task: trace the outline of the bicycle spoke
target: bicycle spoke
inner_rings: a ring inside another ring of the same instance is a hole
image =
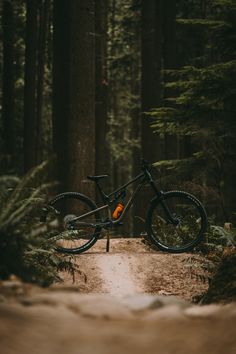
[[[78,194],[72,193],[66,193],[55,198],[55,200],[50,202],[51,209],[48,215],[48,225],[50,229],[52,237],[56,237],[57,249],[61,252],[71,253],[75,252],[78,253],[83,250],[90,247],[90,245],[96,241],[101,231],[102,219],[97,217],[99,215],[95,212],[91,213],[94,209],[89,199]]]
[[[189,249],[199,242],[203,234],[207,224],[205,211],[204,210],[198,201],[187,193],[179,191],[180,192],[168,192],[163,200],[164,206],[163,208],[162,203],[157,203],[150,213],[149,220],[150,236],[160,248],[172,252],[181,252],[182,250]]]

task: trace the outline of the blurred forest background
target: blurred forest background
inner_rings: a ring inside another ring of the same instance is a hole
[[[235,222],[236,191],[235,187],[236,171],[235,161],[236,125],[236,0],[28,0],[2,0],[0,10],[1,23],[0,34],[0,95],[1,165],[0,169],[2,198],[19,182],[17,178],[22,176],[34,167],[47,160],[52,160],[53,164],[46,165],[38,183],[40,189],[46,176],[48,181],[60,181],[58,191],[78,191],[95,198],[94,185],[85,181],[87,175],[109,173],[110,177],[107,188],[117,187],[139,172],[141,156],[155,164],[159,183],[162,188],[186,190],[198,196],[205,205],[212,224],[219,225]],[[20,191],[8,205],[1,202],[5,213],[0,219],[3,225],[16,208],[16,199],[21,197]],[[124,232],[130,236],[140,234],[140,218],[131,218]],[[144,217],[147,204],[147,194],[145,190],[133,213]],[[22,182],[24,187],[28,177],[24,177]],[[16,214],[22,216],[22,207]]]

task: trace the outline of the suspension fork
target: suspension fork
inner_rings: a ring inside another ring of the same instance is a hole
[[[179,220],[178,219],[173,217],[171,212],[169,208],[165,202],[164,197],[164,192],[158,189],[156,184],[152,177],[151,173],[148,171],[146,171],[146,174],[148,181],[160,203],[167,217],[167,220],[171,222],[172,224],[177,226],[179,224]]]
[[[163,198],[160,198],[160,204],[161,204],[164,211],[167,217],[167,221],[168,221],[174,225],[177,226],[179,223],[179,219],[172,216],[172,214],[163,197],[163,196],[161,197]],[[165,195],[164,194],[164,192],[162,192],[162,195]]]

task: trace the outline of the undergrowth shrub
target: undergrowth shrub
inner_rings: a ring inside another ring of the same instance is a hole
[[[209,226],[204,242],[196,249],[201,252],[205,257],[199,257],[199,254],[196,253],[190,256],[187,256],[184,262],[185,267],[187,267],[192,277],[203,283],[208,283],[209,289],[206,293],[198,295],[193,298],[193,302],[209,303],[214,300],[221,301],[230,301],[231,298],[235,300],[235,292],[233,296],[235,290],[235,286],[232,285],[232,275],[235,269],[235,265],[233,261],[236,256],[236,230],[232,228],[231,224],[226,223],[224,227],[215,225]],[[225,263],[233,264],[233,267],[225,266]]]
[[[206,234],[205,245],[208,247],[209,251],[214,251],[219,253],[223,252],[226,247],[235,247],[236,245],[236,230],[230,228],[224,227],[217,225],[212,225],[208,228],[208,232]]]
[[[55,239],[50,239],[47,234],[46,229],[40,224],[40,211],[45,199],[46,192],[52,187],[52,183],[47,183],[47,162],[44,162],[32,170],[22,178],[11,176],[0,176],[0,201],[1,205],[0,216],[0,278],[5,279],[13,274],[19,277],[24,281],[37,283],[41,285],[48,285],[55,281],[60,281],[59,272],[64,270],[69,272],[74,275],[76,268],[71,257],[66,257],[55,252],[54,247]]]

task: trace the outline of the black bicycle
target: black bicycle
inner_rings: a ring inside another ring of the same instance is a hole
[[[205,209],[199,200],[194,196],[186,192],[177,190],[164,192],[158,189],[157,185],[154,181],[150,167],[146,161],[142,159],[142,172],[136,177],[109,194],[105,194],[99,182],[103,180],[109,175],[87,176],[88,179],[95,182],[99,192],[102,202],[102,206],[98,207],[95,202],[88,197],[80,193],[74,192],[68,192],[60,194],[50,201],[46,208],[43,209],[43,218],[54,230],[57,235],[58,241],[56,251],[71,254],[79,254],[91,248],[96,242],[100,236],[102,230],[107,230],[121,225],[126,215],[132,204],[136,202],[136,198],[142,187],[148,183],[151,187],[154,193],[154,197],[150,202],[146,217],[145,224],[146,232],[150,241],[160,249],[160,250],[173,253],[178,253],[190,251],[203,240],[205,232],[207,228],[207,217]],[[135,182],[139,182],[127,202],[126,199],[126,193],[127,187]]]

